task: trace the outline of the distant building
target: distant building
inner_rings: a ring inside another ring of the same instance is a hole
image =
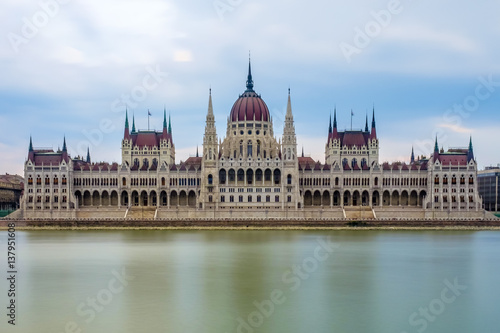
[[[484,210],[485,209],[492,212],[500,212],[500,198],[499,194],[500,184],[500,164],[494,168],[494,166],[488,167],[478,172],[478,188],[480,196],[482,197]]]
[[[340,131],[337,127],[337,111],[325,127],[325,163],[298,154],[290,91],[288,97],[283,134],[276,137],[273,128],[273,119],[263,98],[255,92],[250,64],[245,89],[235,102],[227,118],[225,137],[217,136],[211,91],[209,97],[204,134],[202,152],[176,165],[171,122],[164,111],[163,127],[162,131],[136,130],[134,117],[130,129],[128,113],[125,118],[124,135],[121,145],[122,163],[92,163],[88,153],[86,159],[69,157],[64,138],[62,151],[33,148],[31,140],[25,167],[25,193],[22,204],[25,217],[137,217],[158,218],[181,217],[295,217],[324,217],[335,218],[356,217],[480,217],[482,204],[477,189],[477,167],[471,139],[468,147],[445,150],[438,148],[437,138],[434,150],[430,157],[415,158],[412,150],[410,163],[379,163],[379,148],[374,109],[370,128],[367,115],[364,129]]]
[[[3,175],[0,175],[0,218],[19,208],[20,199],[22,192],[24,188],[24,181],[22,177],[18,175],[12,175],[7,174]]]

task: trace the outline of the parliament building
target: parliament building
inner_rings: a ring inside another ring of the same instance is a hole
[[[61,150],[34,149],[31,138],[24,169],[25,177],[24,191],[21,201],[21,211],[24,218],[107,218],[150,219],[189,218],[329,218],[333,219],[420,218],[474,218],[482,215],[482,205],[477,186],[477,165],[474,157],[472,141],[465,148],[439,149],[437,139],[433,153],[428,157],[415,158],[412,150],[410,162],[380,163],[379,148],[374,109],[370,127],[367,116],[364,130],[338,130],[336,112],[328,125],[328,135],[325,139],[325,161],[321,163],[298,152],[291,98],[289,90],[283,133],[278,139],[273,130],[273,119],[264,100],[255,92],[250,63],[245,89],[233,105],[228,117],[225,137],[218,137],[213,109],[211,92],[209,93],[202,153],[176,164],[174,139],[170,121],[164,110],[163,131],[136,130],[134,117],[130,126],[127,112],[125,120],[121,163],[92,162],[89,154],[84,158],[73,158],[68,154],[65,138]]]

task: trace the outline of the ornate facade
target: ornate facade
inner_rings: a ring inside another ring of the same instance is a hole
[[[218,138],[210,91],[202,153],[176,164],[171,122],[164,110],[163,131],[137,131],[134,118],[131,129],[126,114],[121,163],[92,163],[88,153],[86,159],[69,157],[64,139],[62,150],[34,149],[31,140],[25,167],[25,187],[21,205],[24,216],[29,218],[86,217],[147,218],[248,216],[263,217],[306,217],[311,216],[336,218],[361,217],[369,218],[386,217],[443,217],[473,217],[479,214],[482,205],[477,189],[477,168],[471,140],[468,148],[440,150],[436,139],[434,153],[428,158],[415,158],[412,150],[410,163],[379,163],[379,148],[374,109],[370,129],[367,116],[364,130],[338,130],[335,109],[333,121],[329,122],[328,135],[325,147],[325,164],[298,154],[290,91],[282,136],[277,140],[273,130],[273,120],[263,98],[255,92],[250,63],[246,89],[235,102],[228,117],[225,138]]]

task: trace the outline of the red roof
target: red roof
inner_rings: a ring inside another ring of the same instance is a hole
[[[467,165],[467,155],[465,154],[440,154],[440,158],[441,164],[445,166],[448,165]]]
[[[341,146],[345,146],[352,147],[354,146],[361,147],[367,144],[369,136],[369,133],[365,132],[357,131],[347,131],[345,132],[340,132],[341,144]]]
[[[231,121],[243,121],[247,120],[249,121],[253,120],[262,121],[270,121],[270,116],[269,111],[267,106],[260,96],[252,91],[250,92],[246,92],[238,98],[238,99],[234,104],[231,111],[230,116]]]

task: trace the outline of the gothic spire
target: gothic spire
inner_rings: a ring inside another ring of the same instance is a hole
[[[337,127],[336,112],[336,107],[335,105],[334,111],[334,115],[333,128],[336,129]]]
[[[209,90],[209,99],[208,112],[207,116],[213,116],[213,106],[212,102],[211,87]]]
[[[65,135],[63,141],[63,146],[62,150],[63,152],[67,152],[67,148],[66,144]]]
[[[132,129],[132,133],[135,133],[136,132],[135,123],[135,115],[133,115]]]
[[[129,127],[128,115],[128,111],[126,107],[126,114],[125,125],[125,129],[128,129]]]
[[[245,91],[249,92],[253,92],[254,83],[253,82],[251,71],[251,63],[250,54],[249,57],[249,62],[248,75],[246,84],[247,90]]]
[[[329,125],[329,129],[328,133],[331,134],[332,132],[332,118],[330,113]]]
[[[376,131],[375,112],[375,110],[373,105],[372,118],[372,123],[370,135],[370,139],[375,139],[377,138]]]
[[[472,138],[470,135],[470,139],[468,151],[468,157],[467,159],[469,163],[472,160],[474,160],[473,146],[472,143]]]
[[[414,164],[413,163],[415,162],[414,149],[412,145],[411,159],[410,163]]]
[[[368,132],[368,117],[366,113],[365,129],[365,132]]]
[[[196,151],[196,157],[199,157],[198,145],[197,144]]]
[[[32,136],[30,134],[30,136],[29,151],[32,152],[33,150],[32,140]]]
[[[302,148],[301,157],[304,157],[304,148],[302,145]]]
[[[89,163],[91,163],[90,155],[89,148],[88,146],[87,153],[86,162]]]
[[[171,134],[172,134],[171,122],[171,118],[169,113],[168,129],[168,133]]]
[[[163,128],[166,129],[167,127],[166,113],[166,109],[164,105],[164,115],[163,124]]]
[[[434,152],[437,153],[439,153],[438,141],[437,140],[437,136],[436,134],[435,143]]]

